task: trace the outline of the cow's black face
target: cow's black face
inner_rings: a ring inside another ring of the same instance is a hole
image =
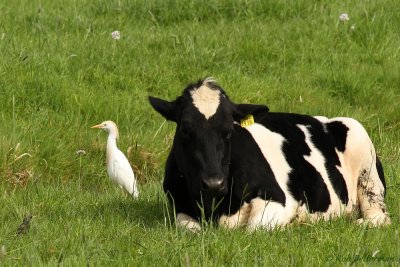
[[[233,118],[228,106],[223,106],[228,104],[226,100],[222,99],[221,103],[214,115],[207,119],[191,105],[184,108],[185,111],[177,122],[177,127],[175,135],[173,148],[176,162],[183,175],[186,179],[186,183],[192,195],[197,196],[200,194],[210,196],[218,196],[225,195],[228,191],[227,179],[229,170],[231,139],[233,132]]]
[[[180,97],[171,102],[152,97],[149,97],[150,102],[154,109],[167,119],[176,122],[177,126],[172,151],[175,160],[181,174],[186,182],[188,192],[197,199],[206,196],[206,198],[226,195],[228,192],[228,181],[231,145],[231,137],[234,133],[233,129],[234,121],[238,122],[247,115],[256,112],[265,112],[269,110],[266,106],[252,105],[237,105],[231,102],[220,87],[216,85],[213,81],[207,79],[196,84],[188,86]]]

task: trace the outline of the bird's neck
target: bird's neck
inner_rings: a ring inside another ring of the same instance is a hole
[[[117,147],[116,142],[116,136],[114,134],[110,134],[108,137],[107,142],[107,149],[113,149]]]
[[[118,150],[116,143],[116,136],[112,134],[111,133],[108,137],[107,142],[106,159],[107,165],[109,165],[110,161],[111,159],[112,161],[112,155],[115,153],[112,151]]]

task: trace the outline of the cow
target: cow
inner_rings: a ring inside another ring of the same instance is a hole
[[[171,101],[149,96],[151,106],[166,119],[176,123],[176,129],[171,150],[166,161],[163,189],[176,215],[176,224],[193,231],[199,230],[204,222],[211,222],[228,229],[242,227],[251,230],[264,229],[271,230],[285,227],[293,222],[325,220],[348,214],[360,214],[358,222],[374,226],[389,225],[390,220],[384,201],[386,188],[383,169],[374,147],[366,131],[360,123],[354,119],[345,117],[331,118],[298,114],[269,112],[269,108],[264,105],[246,104],[236,104],[230,100],[223,88],[212,78],[206,78],[184,88],[182,95]]]

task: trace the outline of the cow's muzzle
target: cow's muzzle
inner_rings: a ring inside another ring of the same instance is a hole
[[[218,177],[211,177],[213,178],[202,179],[202,191],[205,191],[211,193],[211,194],[220,195],[224,194],[226,191],[226,186],[225,179]]]

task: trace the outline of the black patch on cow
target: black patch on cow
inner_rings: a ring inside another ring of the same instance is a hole
[[[287,141],[282,148],[286,158],[292,170],[289,177],[289,187],[296,200],[306,202],[311,212],[323,212],[327,210],[330,204],[330,195],[325,183],[319,172],[303,157],[310,154],[310,149],[306,144],[304,134],[297,125],[303,125],[307,127],[308,131],[311,136],[311,140],[314,145],[322,154],[325,159],[325,167],[334,190],[342,202],[347,204],[348,200],[348,193],[346,184],[344,178],[337,168],[341,164],[335,150],[337,142],[335,134],[324,130],[323,124],[318,120],[313,117],[299,114],[281,113],[270,113],[262,120],[262,124],[270,130],[278,133],[285,137]],[[339,139],[343,137],[339,136]]]
[[[380,160],[378,156],[376,154],[376,166],[380,181],[381,181],[384,187],[385,191],[384,195],[385,194],[386,196],[386,183],[384,173],[383,167]]]
[[[183,212],[193,217],[197,217],[197,213],[194,211],[198,208],[194,206],[195,202],[191,197],[187,190],[186,182],[181,173],[180,173],[173,155],[172,150],[168,157],[165,168],[165,178],[163,182],[163,188],[172,206],[173,206],[177,213]]]
[[[308,147],[301,152],[298,145],[296,148],[296,142],[288,142],[284,144],[283,149],[287,160],[289,164],[293,169],[289,176],[289,181],[288,186],[295,199],[307,204],[307,206],[310,212],[317,212],[326,211],[331,203],[330,199],[330,195],[326,185],[321,175],[304,157],[305,155],[309,155]],[[293,153],[294,149],[298,149],[299,154]],[[297,166],[294,169],[293,166]]]
[[[335,146],[340,152],[344,152],[345,150],[346,143],[347,139],[347,134],[349,130],[349,128],[341,122],[339,121],[334,121],[326,124],[327,130],[334,136]]]
[[[321,175],[304,157],[310,155],[311,150],[307,145],[305,141],[305,135],[296,124],[309,125],[312,123],[312,117],[297,114],[275,113],[269,113],[262,122],[269,130],[280,134],[287,140],[283,145],[282,150],[289,165],[292,169],[289,175],[289,179],[288,186],[294,198],[298,201],[306,204],[310,212],[321,212],[326,211],[331,203],[329,192]]]
[[[346,140],[346,138],[341,135],[338,138],[335,134],[339,131],[334,132],[328,130],[327,134],[323,129],[323,125],[320,121],[316,120],[310,129],[311,137],[312,141],[317,149],[321,152],[325,160],[325,167],[327,171],[328,176],[331,182],[332,186],[342,203],[347,204],[349,200],[347,186],[343,176],[340,172],[337,167],[341,165],[340,161],[336,152],[337,145],[342,143],[343,139]],[[343,135],[343,130],[338,132]],[[341,146],[345,147],[345,143]]]
[[[265,200],[270,200],[278,202],[285,206],[286,198],[284,193],[277,182],[269,164],[264,157],[259,147],[249,132],[243,128],[235,124],[234,133],[232,138],[230,175],[233,184],[229,184],[232,189],[232,199],[239,203],[243,200],[248,201],[254,198],[259,197]],[[236,212],[239,207],[233,205],[231,211]]]

